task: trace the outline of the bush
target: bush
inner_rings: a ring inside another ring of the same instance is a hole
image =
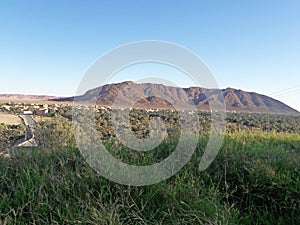
[[[74,148],[76,145],[75,139],[73,134],[72,123],[67,119],[60,116],[56,117],[52,120],[43,121],[38,124],[35,130],[35,139],[40,150],[47,150],[51,151],[56,150],[62,150],[68,148]]]

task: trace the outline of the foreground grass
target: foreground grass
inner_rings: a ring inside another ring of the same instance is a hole
[[[243,133],[236,133],[226,137],[222,148],[217,158],[205,172],[198,172],[198,165],[207,140],[203,137],[199,142],[198,148],[191,161],[176,175],[164,182],[155,185],[143,187],[129,187],[113,183],[97,175],[83,160],[78,150],[74,149],[52,152],[39,151],[27,152],[21,151],[13,155],[11,159],[0,159],[0,224],[297,224],[300,220],[300,169],[299,165],[300,147],[300,135],[260,133],[249,134]],[[166,144],[161,146],[167,151],[170,145]]]

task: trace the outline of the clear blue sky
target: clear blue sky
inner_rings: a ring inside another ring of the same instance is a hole
[[[221,88],[231,87],[266,94],[276,98],[299,110],[300,104],[300,1],[264,0],[238,0],[157,1],[153,0],[119,1],[70,1],[26,1],[0,0],[0,7],[0,93],[12,93],[45,94],[63,96],[73,95],[76,91],[79,83],[87,68],[98,58],[111,49],[125,43],[143,40],[162,40],[177,43],[195,52],[211,69]],[[188,86],[189,82],[182,80],[182,86]]]

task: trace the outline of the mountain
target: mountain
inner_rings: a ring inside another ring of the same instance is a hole
[[[195,87],[183,88],[168,86],[161,84],[145,83],[139,84],[129,81],[113,84],[108,84],[88,91],[83,95],[76,97],[76,100],[84,102],[87,101],[96,101],[97,105],[108,106],[113,106],[117,96],[119,106],[133,105],[138,108],[171,108],[174,104],[183,106],[187,104],[192,104],[200,110],[209,110],[209,104],[213,103],[217,105],[221,103],[220,90],[216,89],[207,89],[199,87]],[[248,92],[231,88],[221,89],[225,102],[227,111],[275,114],[300,115],[298,111],[277,100],[270,97],[252,92]],[[51,99],[58,101],[73,101],[75,97],[68,97],[70,98]],[[159,96],[164,96],[164,98],[157,97]]]
[[[59,98],[55,96],[39,95],[33,95],[15,94],[0,94],[0,102],[7,101],[20,101],[18,102],[27,101],[47,101],[51,99],[55,99]]]

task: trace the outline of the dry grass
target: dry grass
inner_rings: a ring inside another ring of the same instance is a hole
[[[34,116],[34,119],[38,122],[46,121],[53,120],[53,117],[39,116]]]
[[[3,123],[9,125],[18,125],[22,123],[22,121],[18,116],[6,113],[0,113],[0,123]]]

